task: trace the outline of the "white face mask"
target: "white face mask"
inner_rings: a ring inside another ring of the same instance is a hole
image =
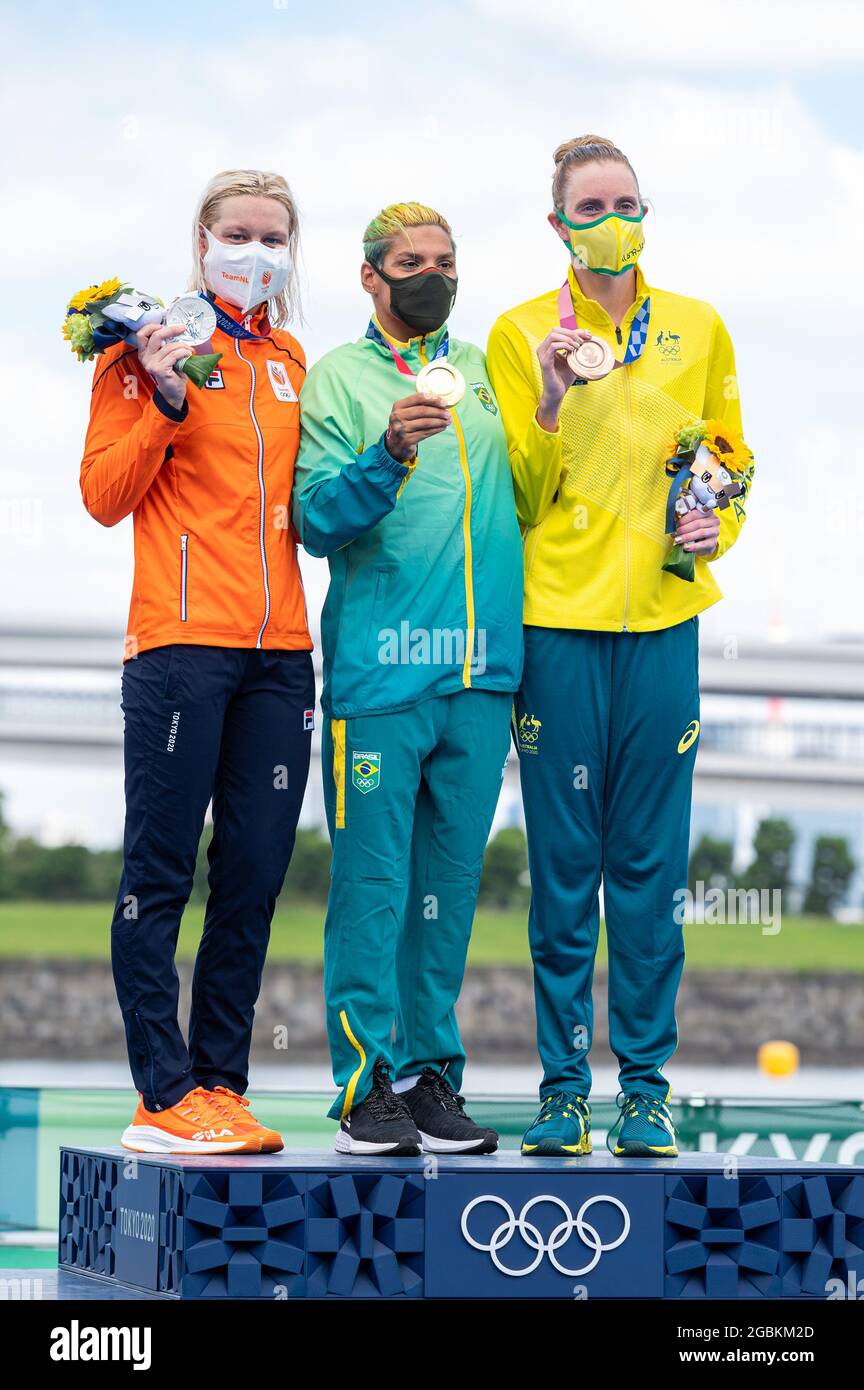
[[[239,244],[221,242],[205,228],[208,248],[203,258],[203,266],[208,283],[215,294],[245,313],[263,301],[276,297],[285,288],[291,267],[288,247],[270,248],[257,241]]]

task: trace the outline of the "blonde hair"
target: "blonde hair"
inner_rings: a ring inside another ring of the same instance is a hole
[[[365,259],[377,268],[381,268],[384,257],[395,236],[418,226],[440,226],[450,238],[451,247],[455,251],[451,226],[442,215],[430,207],[414,202],[393,203],[384,208],[369,223],[363,235],[363,248]]]
[[[224,200],[230,197],[248,195],[269,197],[281,204],[287,213],[289,221],[288,248],[291,266],[285,290],[268,302],[268,318],[273,326],[280,327],[293,320],[302,318],[297,267],[299,255],[299,212],[289,185],[282,176],[272,172],[250,169],[225,170],[211,178],[197,204],[193,226],[193,270],[189,288],[201,292],[208,290],[199,243],[199,226],[212,229]]]
[[[566,187],[570,173],[575,165],[607,161],[622,163],[631,173],[639,193],[638,179],[630,162],[623,152],[608,139],[594,134],[589,134],[566,141],[557,147],[553,155],[555,166],[552,186],[553,206],[563,213]]]

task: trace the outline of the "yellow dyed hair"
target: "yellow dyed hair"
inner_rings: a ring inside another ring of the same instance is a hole
[[[451,226],[441,214],[428,206],[415,202],[393,203],[383,209],[370,221],[363,235],[364,258],[379,269],[394,237],[401,233],[406,233],[412,228],[423,226],[440,226],[449,237],[454,253],[455,248]]]

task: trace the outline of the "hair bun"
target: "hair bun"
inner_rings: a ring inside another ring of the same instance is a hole
[[[612,162],[623,164],[630,171],[638,193],[638,180],[629,160],[613,142],[604,137],[594,134],[587,134],[566,141],[557,147],[553,156],[555,164],[552,182],[553,205],[558,212],[563,212],[566,188],[575,167],[593,163]]]
[[[557,147],[553,156],[554,162],[556,166],[565,160],[570,153],[577,149],[587,146],[598,146],[609,149],[616,149],[614,142],[605,137],[594,134],[587,134],[564,142]]]

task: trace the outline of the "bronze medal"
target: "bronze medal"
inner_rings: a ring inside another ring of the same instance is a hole
[[[587,381],[600,379],[608,375],[617,365],[615,356],[610,346],[603,339],[593,338],[584,342],[567,354],[567,362],[577,377]]]

